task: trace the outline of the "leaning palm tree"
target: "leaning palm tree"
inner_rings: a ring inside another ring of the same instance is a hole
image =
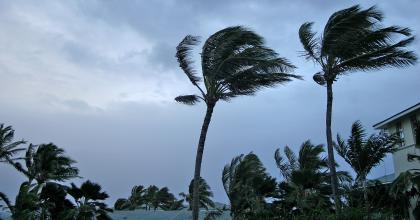
[[[198,220],[199,202],[199,180],[200,176],[202,159],[207,131],[209,126],[215,105],[219,100],[228,101],[235,97],[245,95],[252,95],[259,90],[265,87],[270,87],[291,81],[294,78],[301,78],[290,73],[295,67],[284,58],[280,58],[276,52],[264,46],[264,41],[262,37],[252,31],[240,26],[229,27],[217,32],[209,37],[203,45],[201,56],[202,77],[199,77],[193,67],[191,57],[192,48],[199,43],[199,37],[187,35],[176,48],[177,51],[176,56],[180,66],[191,82],[198,89],[199,95],[185,95],[176,97],[175,100],[184,104],[193,105],[200,101],[204,102],[207,108],[201,131],[197,149],[196,161],[195,162],[193,204],[193,219]],[[200,81],[203,81],[204,87],[200,86]]]
[[[336,151],[352,168],[356,174],[356,181],[360,187],[362,186],[364,194],[364,199],[367,207],[368,207],[367,180],[367,176],[373,168],[379,164],[383,160],[387,153],[391,153],[398,142],[397,136],[393,135],[388,135],[385,133],[381,133],[377,135],[370,135],[368,138],[365,130],[359,120],[353,123],[351,130],[351,134],[346,143],[341,137],[340,135],[337,135],[337,144],[334,145]]]
[[[25,150],[25,148],[18,147],[21,145],[26,143],[27,142],[23,140],[17,141],[13,141],[14,135],[14,131],[11,126],[9,126],[5,127],[4,124],[0,124],[0,162],[1,162],[13,163],[13,161],[19,158],[13,158],[14,155],[21,151]]]
[[[409,29],[396,26],[382,27],[380,22],[384,19],[382,12],[373,7],[363,10],[357,5],[333,13],[329,19],[320,38],[316,37],[316,33],[312,31],[312,22],[304,23],[299,30],[299,37],[305,51],[304,55],[307,59],[312,60],[321,66],[322,70],[313,76],[315,82],[327,88],[326,132],[328,152],[328,163],[331,170],[331,184],[335,202],[337,208],[339,208],[339,199],[337,193],[337,180],[333,150],[333,141],[331,127],[333,92],[333,83],[341,76],[357,71],[378,70],[385,67],[402,67],[413,65],[417,59],[415,53],[405,49],[414,39]],[[396,40],[397,36],[404,36],[404,39]]]

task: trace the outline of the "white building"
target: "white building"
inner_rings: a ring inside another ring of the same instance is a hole
[[[376,129],[380,129],[391,134],[397,134],[401,137],[402,142],[397,149],[393,154],[394,172],[394,177],[396,177],[401,173],[406,171],[410,169],[420,169],[420,162],[417,160],[408,160],[409,155],[416,155],[420,156],[420,143],[416,143],[416,135],[415,133],[416,125],[420,120],[420,103],[417,104],[398,113],[372,126]]]

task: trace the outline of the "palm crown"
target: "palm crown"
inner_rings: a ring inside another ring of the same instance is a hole
[[[374,7],[371,7],[365,10],[361,10],[360,6],[357,5],[346,9],[335,12],[329,19],[325,27],[321,37],[316,37],[316,33],[312,31],[312,22],[304,23],[299,30],[299,36],[305,50],[304,55],[307,58],[313,60],[322,66],[323,71],[314,75],[314,80],[318,83],[322,85],[329,81],[334,81],[336,77],[347,72],[353,71],[378,69],[388,66],[403,67],[415,63],[417,59],[414,53],[403,48],[413,42],[414,38],[411,33],[411,29],[395,26],[383,27],[379,24],[383,19],[383,14]],[[398,41],[393,40],[397,35],[407,37]]]
[[[290,73],[295,67],[284,58],[280,58],[276,52],[264,46],[264,41],[262,37],[251,31],[241,26],[227,28],[217,32],[208,38],[204,44],[201,55],[202,73],[202,77],[199,77],[192,65],[191,54],[193,46],[199,44],[199,37],[189,35],[184,38],[177,48],[176,56],[181,67],[193,85],[199,89],[200,95],[189,95],[179,96],[174,100],[187,104],[194,104],[203,99],[207,104],[216,102],[219,100],[228,100],[234,97],[242,95],[251,95],[263,87],[270,87],[280,83],[291,81],[291,78],[299,78],[299,76]],[[203,81],[205,90],[198,84]]]
[[[398,139],[397,136],[393,135],[390,136],[384,133],[377,135],[371,135],[368,137],[362,125],[358,120],[352,126],[351,130],[351,134],[347,141],[343,140],[340,135],[337,135],[337,142],[334,146],[338,154],[350,165],[357,174],[356,181],[363,181],[366,177],[373,167],[377,166],[383,159],[387,153],[391,153],[394,149],[394,145],[398,143]]]
[[[26,175],[29,178],[30,182],[35,179],[39,183],[44,183],[51,180],[56,181],[64,181],[73,178],[77,177],[79,172],[78,168],[77,168],[72,165],[76,162],[64,154],[64,150],[51,143],[48,144],[41,144],[37,149],[35,145],[31,144],[26,151],[25,160],[26,169],[18,162],[14,163],[15,168]]]

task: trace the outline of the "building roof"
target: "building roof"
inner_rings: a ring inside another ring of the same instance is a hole
[[[416,104],[415,105],[408,108],[386,119],[372,126],[376,129],[381,129],[385,127],[388,124],[402,117],[419,109],[420,109],[420,102]]]

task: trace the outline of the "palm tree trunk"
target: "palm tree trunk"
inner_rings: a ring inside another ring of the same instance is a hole
[[[332,132],[331,125],[332,115],[332,111],[333,93],[332,88],[333,82],[327,82],[327,101],[326,122],[326,135],[327,139],[328,161],[328,165],[330,170],[331,182],[332,191],[333,197],[335,204],[335,206],[337,213],[340,209],[340,201],[338,195],[338,183],[335,165],[334,153],[333,148]]]
[[[199,182],[201,170],[201,165],[205,142],[208,129],[211,119],[214,107],[215,107],[215,103],[211,102],[210,102],[208,103],[207,104],[207,109],[205,117],[203,122],[199,140],[197,150],[195,166],[194,178],[193,193],[193,197],[192,210],[193,220],[198,220],[199,214]]]
[[[365,207],[368,217],[368,220],[372,219],[371,218],[370,213],[370,207],[368,199],[367,188],[367,178],[365,174],[362,180],[363,194],[364,197]]]

